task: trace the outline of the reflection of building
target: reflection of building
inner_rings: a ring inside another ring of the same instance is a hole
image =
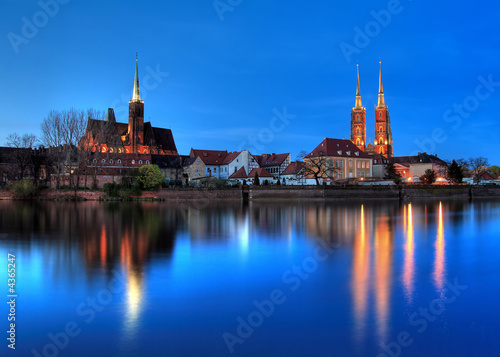
[[[425,153],[419,153],[415,156],[403,156],[387,158],[376,156],[374,157],[373,166],[373,175],[377,177],[383,177],[385,174],[387,164],[390,163],[394,164],[396,171],[401,174],[401,178],[415,177],[419,177],[423,175],[428,168],[434,170],[437,175],[444,177],[447,170],[447,163],[437,157],[437,155],[432,155]]]

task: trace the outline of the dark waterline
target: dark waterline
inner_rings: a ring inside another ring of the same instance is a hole
[[[3,296],[7,299],[7,253],[16,255],[16,351],[8,351],[25,356],[170,356],[496,356],[500,350],[500,311],[496,304],[500,286],[500,201],[424,201],[405,205],[398,202],[251,204],[247,207],[235,202],[174,204],[162,203],[72,203],[0,201],[0,255],[5,266]],[[4,307],[4,331],[8,330],[8,306]]]

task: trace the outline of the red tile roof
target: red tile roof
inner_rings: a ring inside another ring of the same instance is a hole
[[[226,150],[225,151],[207,150],[199,150],[191,149],[191,155],[189,156],[196,157],[200,157],[201,160],[207,165],[222,165],[225,159],[228,154]]]
[[[228,164],[232,162],[241,152],[229,152],[223,162],[223,164]]]
[[[228,177],[231,179],[243,179],[247,178],[247,175],[244,167],[241,167],[241,168],[231,175]]]
[[[271,154],[253,155],[254,157],[257,161],[260,167],[270,167],[279,166],[289,157],[290,153],[286,153],[278,154],[273,153]]]
[[[274,176],[269,173],[266,169],[262,168],[258,168],[254,169],[249,173],[247,177],[250,178],[256,177],[255,176],[256,171],[259,177],[259,178],[264,177],[273,178]]]
[[[369,155],[362,151],[353,143],[349,140],[345,139],[339,139],[325,138],[312,152],[308,154],[305,158],[319,157],[323,156],[344,157],[348,157],[371,158]]]
[[[281,174],[281,175],[285,175],[296,174],[300,172],[300,171],[304,166],[304,162],[299,162],[295,161],[297,162],[291,162],[287,167]]]

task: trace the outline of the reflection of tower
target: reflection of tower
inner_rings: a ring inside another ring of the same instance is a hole
[[[366,143],[366,110],[362,105],[360,92],[359,71],[359,65],[357,68],[357,83],[356,98],[355,107],[352,108],[351,113],[351,136],[350,140],[361,150],[364,151]]]
[[[391,129],[389,112],[388,108],[385,103],[382,80],[382,73],[381,66],[380,64],[379,86],[378,103],[375,109],[375,154],[382,154],[388,157],[393,157],[392,140],[392,136]]]
[[[370,259],[369,250],[370,252],[370,246],[366,231],[364,205],[361,206],[359,229],[359,235],[355,238],[354,245],[353,278],[351,286],[354,299],[353,303],[356,329],[356,338],[362,340],[365,326],[366,312],[368,300],[369,273]]]
[[[135,80],[134,78],[133,98],[129,103],[129,116],[128,133],[129,143],[131,146],[131,153],[138,153],[144,144],[144,101],[141,100],[140,95],[139,87],[138,66],[138,60],[136,56]]]
[[[443,221],[443,215],[442,202],[439,203],[438,224],[437,235],[435,245],[435,259],[433,276],[436,287],[439,293],[443,289],[445,270],[445,259],[444,255],[445,251],[444,232]]]
[[[387,216],[381,216],[377,225],[375,233],[375,264],[376,268],[375,275],[375,296],[376,304],[377,326],[380,339],[385,339],[387,336],[389,315],[390,297],[391,283],[392,279],[391,274],[391,239],[391,228],[388,223],[390,218]]]
[[[408,205],[408,211],[406,215],[406,205],[405,208],[405,218],[406,226],[407,230],[406,235],[405,254],[403,272],[403,282],[408,303],[411,303],[414,289],[414,239],[413,218],[412,205],[410,202]]]

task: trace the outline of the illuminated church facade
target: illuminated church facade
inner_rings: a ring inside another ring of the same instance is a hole
[[[105,120],[88,119],[87,127],[85,135],[80,144],[86,148],[91,148],[92,152],[116,154],[142,154],[165,155],[178,155],[176,147],[171,130],[162,128],[153,127],[150,122],[144,122],[144,102],[140,97],[138,66],[138,61],[136,56],[136,61],[135,74],[132,99],[129,102],[129,116],[128,123],[118,123],[116,121],[113,109],[109,109]]]
[[[382,70],[380,66],[378,102],[375,108],[375,136],[374,145],[366,142],[366,110],[362,105],[360,92],[359,67],[357,68],[357,85],[355,106],[351,109],[351,136],[350,140],[361,150],[371,155],[376,154],[382,155],[388,158],[393,157],[393,144],[389,111],[385,103],[382,79]]]

